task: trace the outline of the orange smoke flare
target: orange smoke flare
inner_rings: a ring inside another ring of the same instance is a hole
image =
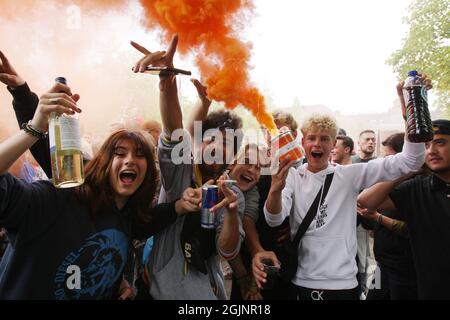
[[[253,11],[253,3],[247,0],[140,0],[146,13],[148,25],[153,28],[159,26],[167,31],[167,39],[169,40],[173,33],[178,33],[180,41],[178,46],[180,53],[187,53],[190,49],[196,52],[196,63],[199,67],[202,76],[208,89],[208,95],[210,99],[224,102],[226,107],[232,109],[241,104],[253,113],[258,122],[262,124],[272,132],[276,132],[276,126],[271,115],[266,109],[264,98],[257,88],[250,84],[249,76],[250,44],[245,44],[234,36],[236,32],[231,23],[231,18],[237,13],[242,14]]]

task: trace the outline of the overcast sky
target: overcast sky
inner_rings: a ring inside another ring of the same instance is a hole
[[[277,0],[255,0],[256,16],[248,23],[241,38],[253,42],[251,78],[260,90],[271,96],[277,108],[291,107],[296,96],[301,104],[308,105],[321,104],[345,114],[384,112],[391,108],[396,97],[395,88],[397,81],[392,68],[385,63],[392,53],[401,47],[402,40],[407,35],[408,26],[402,21],[412,0],[380,0],[376,1],[362,0]],[[196,93],[185,85],[183,93],[189,96]],[[188,63],[185,59],[178,62],[182,64]]]
[[[400,48],[402,39],[406,36],[409,27],[402,22],[411,0],[255,0],[256,15],[247,21],[242,21],[244,28],[239,37],[253,43],[251,79],[260,90],[271,97],[277,108],[291,107],[296,96],[303,105],[321,104],[345,114],[384,112],[390,108],[396,98],[395,89],[396,79],[391,68],[384,63],[394,50]],[[131,75],[130,68],[141,55],[128,45],[130,40],[138,41],[152,50],[164,48],[155,34],[146,30],[140,22],[142,12],[136,1],[121,10],[80,11],[80,23],[74,28],[71,7],[45,1],[19,2],[8,0],[2,3],[0,41],[0,48],[10,57],[17,69],[29,82],[39,95],[52,85],[54,76],[63,74],[69,78],[71,83],[82,95],[83,104],[87,107],[84,116],[88,127],[101,122],[106,124],[122,112],[124,108],[137,107],[158,112],[157,101],[158,97],[156,81],[151,90],[147,90],[149,76]],[[194,99],[196,95],[188,77],[182,77],[180,94]],[[191,58],[176,56],[176,66],[192,70],[198,76]],[[14,123],[10,109],[1,108],[0,117]],[[2,105],[11,103],[7,90],[1,90],[0,101]],[[3,11],[13,13],[4,15]]]
[[[363,0],[303,0],[287,1],[255,0],[258,15],[247,35],[254,42],[254,79],[262,89],[268,88],[276,103],[281,106],[290,106],[296,96],[302,104],[324,104],[330,108],[348,114],[386,111],[391,106],[396,96],[394,90],[396,79],[391,67],[384,64],[392,52],[399,48],[408,28],[402,21],[412,0],[379,0],[375,1]]]

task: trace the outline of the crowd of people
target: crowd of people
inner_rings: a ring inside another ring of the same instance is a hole
[[[192,81],[199,95],[199,101],[187,120],[183,118],[175,74],[161,75],[159,84],[161,124],[154,120],[147,121],[139,128],[118,128],[110,134],[99,148],[90,149],[86,158],[85,181],[80,187],[57,189],[51,182],[52,175],[48,136],[33,134],[48,131],[48,118],[51,113],[72,114],[81,112],[77,102],[81,97],[65,84],[57,83],[39,98],[14,68],[9,59],[0,51],[0,79],[12,96],[15,115],[22,129],[0,141],[0,299],[77,299],[270,300],[449,299],[450,227],[450,120],[433,120],[434,139],[426,143],[412,143],[401,131],[382,140],[383,152],[377,158],[375,151],[377,143],[375,131],[368,129],[360,133],[356,151],[353,139],[328,115],[312,115],[299,127],[293,116],[281,110],[271,113],[280,132],[290,131],[304,149],[304,160],[286,158],[280,161],[266,129],[264,143],[243,143],[239,135],[229,134],[246,127],[236,112],[223,109],[211,111],[206,87],[197,80]],[[147,66],[172,67],[178,39],[175,35],[166,51],[151,52],[135,42],[131,45],[144,55],[134,65],[133,72],[144,72]],[[220,201],[211,209],[216,219],[213,229],[201,226],[202,188],[206,185],[218,185]],[[267,263],[273,265],[280,273],[284,272],[282,261],[291,256],[297,261],[297,269],[290,278],[278,276],[268,287]],[[227,261],[232,271],[231,291],[226,291],[223,261]],[[293,254],[285,244],[300,238]],[[201,124],[201,140],[197,144],[194,127]],[[405,107],[400,84],[397,90],[404,116]],[[432,82],[423,74],[422,79],[430,90]]]

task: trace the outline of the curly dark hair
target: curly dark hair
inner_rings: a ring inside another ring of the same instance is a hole
[[[202,134],[209,129],[217,129],[222,130],[227,128],[235,130],[242,128],[242,120],[235,112],[228,110],[220,109],[222,110],[217,110],[209,113],[206,119],[202,125]]]
[[[220,109],[222,110],[217,110],[209,113],[206,119],[202,125],[202,136],[208,129],[217,129],[223,131],[227,129],[237,130],[242,128],[243,124],[242,125],[242,120],[235,112],[228,110]],[[239,150],[242,139],[239,139],[235,134],[234,139],[234,145],[233,154],[236,155],[238,150]]]

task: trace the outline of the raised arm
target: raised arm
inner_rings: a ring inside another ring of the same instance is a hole
[[[358,204],[362,207],[371,210],[395,210],[396,208],[389,196],[389,194],[393,189],[404,181],[408,180],[416,175],[421,173],[421,171],[417,171],[402,176],[392,181],[388,181],[380,182],[374,185],[369,188],[363,190],[359,195],[357,199]]]
[[[41,132],[47,132],[48,128],[48,115],[53,112],[59,114],[65,113],[70,114],[81,111],[76,104],[80,96],[76,95],[72,97],[64,93],[53,93],[54,87],[50,91],[42,96],[35,114],[31,122],[30,127],[36,131]],[[39,138],[22,130],[0,144],[0,173],[5,173],[12,164],[15,161],[29,148],[38,141]]]
[[[34,115],[39,102],[37,95],[32,92],[25,81],[17,72],[8,58],[0,50],[0,82],[4,83],[13,97],[13,107],[19,127],[33,118]],[[48,177],[51,177],[51,169],[48,138],[44,139],[41,139],[31,146],[30,151],[43,169]]]
[[[239,231],[240,219],[238,214],[237,195],[230,189],[226,185],[222,180],[218,180],[219,187],[225,197],[222,202],[212,208],[213,211],[217,211],[220,207],[224,207],[224,216],[223,223],[218,227],[217,246],[217,250],[222,257],[226,259],[233,259],[238,253],[240,249],[241,236]]]
[[[345,170],[352,171],[353,180],[351,182],[356,191],[368,188],[381,181],[394,180],[403,175],[420,170],[425,160],[425,143],[413,143],[409,141],[407,135],[405,135],[405,140],[402,152],[380,159],[373,160],[365,164],[358,164],[346,167]],[[406,113],[405,103],[402,93],[403,81],[397,85],[397,93],[400,101],[402,113],[404,118],[405,132],[407,132]],[[431,82],[425,75],[421,74],[422,80],[428,90],[432,88]],[[375,198],[379,199],[380,195],[375,195]],[[377,203],[381,204],[380,198]]]
[[[7,85],[7,89],[13,95],[13,102],[12,102],[16,118],[20,128],[24,122],[25,123],[33,119],[39,102],[39,99],[36,94],[31,91],[28,85],[22,77],[17,72],[8,58],[0,51],[0,81]],[[48,178],[52,177],[50,156],[49,149],[49,140],[48,137],[44,139],[40,139],[31,146],[30,150],[33,156],[39,164],[46,174]],[[70,88],[64,85],[56,84],[48,93],[58,93],[63,92],[70,96],[72,95]],[[71,98],[78,100],[79,96],[76,95]]]
[[[272,176],[272,182],[265,205],[264,210],[265,217],[268,224],[273,227],[281,224],[286,216],[288,216],[292,205],[292,200],[293,186],[291,182],[287,183],[290,169],[295,162],[288,159],[285,159],[280,162],[278,172]]]
[[[37,137],[30,135],[23,131],[21,131],[7,139],[0,144],[0,174],[6,173],[13,163],[29,148],[36,142],[39,141]]]
[[[173,131],[177,129],[183,128],[181,107],[179,101],[175,75],[170,75],[168,76],[160,76],[160,110],[165,134],[170,136]],[[145,56],[136,63],[133,69],[135,73],[139,72],[141,73],[145,72],[147,66],[162,66],[173,67],[173,57],[176,51],[178,40],[178,36],[174,35],[167,51],[163,51],[151,52],[142,46],[134,42],[130,42],[132,46],[145,55]]]
[[[151,217],[150,221],[148,223],[144,224],[134,216],[133,225],[133,236],[135,239],[142,240],[146,239],[158,233],[176,221],[177,217],[186,214],[196,213],[200,210],[201,198],[202,193],[201,188],[196,189],[188,188],[183,193],[182,197],[175,201],[168,203],[161,203],[154,207],[149,209]]]
[[[191,79],[191,81],[197,89],[199,100],[190,114],[189,119],[186,127],[192,138],[194,135],[194,129],[195,121],[203,122],[206,118],[212,101],[208,99],[207,94],[207,88],[201,84],[199,80],[195,79]]]
[[[8,86],[8,91],[13,95],[13,102],[12,102],[14,110],[19,127],[24,123],[26,123],[34,117],[39,101],[39,99],[36,94],[32,92],[26,83],[21,86],[13,88]],[[47,136],[45,139],[41,139],[31,146],[30,150],[33,156],[44,171],[48,178],[52,178],[51,166],[51,162],[49,150],[49,139]]]
[[[0,81],[5,84],[9,87],[12,88],[16,88],[21,86],[25,84],[25,80],[18,74],[12,65],[9,60],[4,54],[1,50],[0,52]]]

